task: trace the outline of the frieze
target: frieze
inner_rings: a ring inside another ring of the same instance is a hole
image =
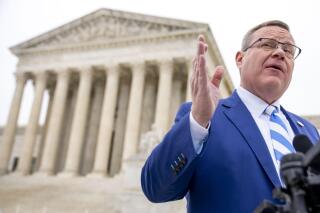
[[[68,44],[72,44],[96,41],[110,41],[114,39],[139,36],[152,35],[171,32],[186,29],[186,27],[175,26],[149,22],[145,21],[128,19],[125,18],[102,15],[89,20],[84,21],[77,25],[72,27],[73,28],[66,29],[39,42],[26,47],[27,48],[33,48],[53,46]]]

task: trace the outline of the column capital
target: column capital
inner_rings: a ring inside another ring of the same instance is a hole
[[[134,61],[127,64],[131,67],[139,66],[143,66],[143,68],[146,64],[146,61]]]
[[[48,73],[45,71],[40,71],[36,72],[33,72],[33,74],[36,80],[46,80],[48,76]]]
[[[120,64],[109,64],[108,66],[107,64],[105,69],[107,74],[114,74],[119,73],[120,70],[118,69],[120,68],[119,65]]]
[[[61,69],[56,69],[55,73],[56,73],[57,76],[62,78],[67,77],[71,74],[71,70],[68,68],[59,68]]]
[[[190,63],[189,62],[191,63],[194,57],[195,56],[184,56],[182,57],[178,57],[173,59],[174,61],[180,64]]]
[[[192,62],[194,59],[194,57],[186,57],[185,60],[185,64],[187,64],[187,66],[192,66]]]
[[[19,82],[24,83],[26,82],[28,78],[28,74],[25,72],[16,72],[14,73],[16,80],[17,84]]]
[[[143,72],[147,69],[145,69],[146,67],[146,63],[143,61],[136,61],[138,62],[131,63],[129,64],[131,69],[132,69],[133,72],[137,71],[137,72],[141,71],[139,72]]]
[[[173,61],[175,61],[171,58],[165,58],[161,59],[158,59],[157,62],[159,64],[173,64]]]
[[[159,60],[158,61],[158,65],[160,69],[159,71],[161,72],[172,73],[173,73],[173,69],[174,61],[171,59],[161,59]],[[171,69],[168,69],[169,68]]]
[[[80,66],[75,69],[79,71],[79,72],[83,72],[92,71],[94,69],[93,66],[89,65],[82,65],[84,66]]]
[[[86,66],[79,68],[79,71],[78,71],[81,76],[85,76],[90,77],[88,76],[93,76],[93,70],[91,66]]]

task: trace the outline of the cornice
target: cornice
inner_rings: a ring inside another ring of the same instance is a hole
[[[49,40],[64,33],[80,26],[84,24],[89,23],[93,21],[102,17],[107,17],[130,21],[137,21],[143,24],[156,24],[164,26],[176,30],[205,28],[209,25],[201,23],[172,19],[141,14],[121,11],[116,10],[104,9],[100,9],[87,15],[79,18],[66,24],[33,38],[14,46],[9,49],[15,54],[21,50],[38,44],[44,41]]]
[[[197,37],[201,33],[206,33],[208,29],[202,28],[203,29],[190,30],[186,30],[175,32],[161,34],[155,35],[151,35],[147,37],[145,36],[128,37],[122,38],[118,38],[111,40],[101,41],[85,42],[73,44],[66,44],[47,47],[43,47],[23,49],[15,49],[15,55],[19,57],[25,55],[34,55],[51,54],[55,54],[60,52],[71,51],[69,52],[78,51],[84,51],[102,49],[119,47],[139,44],[152,43],[171,40],[177,40],[183,38],[190,38]]]

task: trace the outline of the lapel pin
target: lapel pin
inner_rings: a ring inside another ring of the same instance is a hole
[[[304,127],[304,124],[299,121],[297,121],[297,123],[300,127]]]

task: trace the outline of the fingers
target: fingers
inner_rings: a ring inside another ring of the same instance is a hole
[[[199,67],[197,72],[198,76],[198,81],[199,85],[206,85],[207,83],[208,75],[207,77],[206,66],[206,62],[205,57],[204,55],[200,55],[199,58],[199,64],[198,68]]]
[[[214,76],[210,81],[207,70],[206,65],[206,60],[205,55],[208,49],[207,44],[203,35],[199,35],[198,40],[197,53],[193,60],[193,72],[191,78],[192,111],[192,115],[193,115],[195,119],[201,126],[206,127],[214,111],[218,101],[219,93],[219,86],[222,78],[223,72],[223,67],[217,67]],[[210,84],[213,83],[214,85]]]
[[[211,80],[211,82],[215,87],[219,88],[224,72],[224,67],[222,66],[217,66],[215,69],[214,75],[213,76]]]
[[[197,53],[195,57],[192,62],[193,66],[193,70],[196,72],[198,68],[199,62],[199,60],[200,56],[205,54],[208,48],[207,43],[206,45],[205,39],[203,35],[199,35],[198,40]]]
[[[198,38],[198,42],[197,57],[199,57],[201,55],[205,54],[205,51],[206,53],[208,47],[207,46],[205,39],[203,35],[199,35]]]
[[[205,54],[208,48],[203,35],[199,35],[198,40],[197,54],[193,60],[192,65],[193,63],[193,71],[191,79],[191,90],[193,95],[203,92],[207,87],[209,81],[210,81],[207,74]]]
[[[198,66],[198,62],[197,57],[194,57],[192,62],[193,66],[193,70],[191,78],[191,90],[194,91],[196,90],[196,79]]]
[[[208,48],[203,35],[199,35],[198,38],[198,43],[197,54],[195,58],[193,60],[193,66],[194,74],[197,78],[199,75],[199,71],[201,71],[206,68],[203,65],[202,67],[203,63],[205,66],[205,58],[204,56]]]

